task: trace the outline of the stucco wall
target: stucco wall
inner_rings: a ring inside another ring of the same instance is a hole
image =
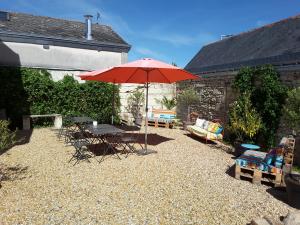
[[[100,69],[118,65],[127,61],[127,53],[110,52],[85,49],[72,48],[56,46],[49,46],[49,49],[44,49],[43,45],[23,43],[6,42],[2,42],[3,45],[0,45],[0,65],[6,65],[11,66],[20,65],[24,67],[44,68],[56,70],[63,70],[86,71]],[[18,54],[19,58],[19,62],[16,62],[14,57],[10,57],[10,55],[7,51],[12,51]]]

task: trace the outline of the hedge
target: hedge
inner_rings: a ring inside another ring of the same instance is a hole
[[[12,122],[12,127],[21,127],[22,119],[22,115],[31,114],[42,114],[59,113],[63,115],[84,115],[89,116],[101,123],[105,123],[110,122],[112,112],[113,90],[115,88],[115,107],[116,115],[120,110],[120,106],[119,87],[112,84],[93,81],[89,81],[85,83],[80,83],[70,76],[66,76],[61,80],[57,82],[53,81],[50,74],[45,70],[40,69],[18,68],[13,68],[5,67],[0,69],[0,83],[1,87],[0,104],[0,108],[6,109],[7,115]],[[115,120],[118,123],[119,119],[117,115]]]

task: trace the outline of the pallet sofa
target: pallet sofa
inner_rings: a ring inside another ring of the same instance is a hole
[[[264,152],[257,151],[251,150],[246,150],[241,156],[236,159],[235,164],[235,178],[237,179],[246,178],[250,179],[252,183],[256,184],[260,184],[262,182],[273,184],[275,187],[283,185],[283,171],[286,166],[290,167],[292,163],[293,159],[293,152],[295,144],[295,139],[292,137],[284,137],[276,148],[271,149],[268,153]]]
[[[206,140],[206,144],[208,140],[212,141],[217,140],[222,140],[223,138],[223,128],[219,120],[208,121],[203,119],[197,118],[195,123],[196,124],[187,126],[187,132],[188,130],[191,134],[201,138],[203,138]]]
[[[152,109],[152,111],[148,117],[148,126],[160,127],[171,128],[173,127],[175,122],[176,116],[176,112],[171,110],[156,109]]]

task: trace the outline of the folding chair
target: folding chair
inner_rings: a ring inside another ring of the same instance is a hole
[[[126,133],[122,136],[121,137],[121,142],[122,142],[124,147],[123,148],[122,152],[127,154],[126,155],[125,157],[127,158],[130,153],[134,153],[137,150],[135,146],[137,143],[142,149],[143,147],[139,139],[140,138],[141,126],[140,124],[135,123],[133,127],[132,125],[133,131]]]
[[[75,151],[70,160],[68,161],[70,162],[74,160],[75,160],[75,164],[74,162],[73,166],[77,164],[80,160],[87,160],[89,162],[91,161],[88,159],[92,157],[89,151],[88,150],[88,145],[90,145],[89,141],[84,139],[74,139],[74,142],[72,142],[73,147],[74,145]]]

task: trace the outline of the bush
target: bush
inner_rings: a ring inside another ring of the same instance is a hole
[[[15,142],[15,140],[16,132],[11,132],[9,128],[9,122],[6,120],[0,120],[0,152],[12,146]]]
[[[139,89],[138,86],[130,95],[127,99],[127,105],[126,110],[132,114],[133,118],[142,118],[142,108],[144,104],[145,100],[144,91]]]
[[[280,82],[279,75],[271,65],[264,66],[255,68],[242,68],[239,72],[235,78],[233,86],[236,90],[237,89],[241,97],[244,93],[249,92],[251,97],[251,102],[254,107],[262,119],[262,126],[260,132],[264,140],[264,144],[267,146],[273,146],[275,143],[275,135],[278,128],[280,122],[280,118],[282,114],[282,107],[285,101],[286,94],[287,88]]]
[[[176,99],[174,96],[172,99],[168,99],[165,95],[161,101],[161,104],[168,110],[172,110],[175,106],[176,108],[177,101],[176,103]]]
[[[117,112],[119,112],[120,105],[119,90],[118,86],[106,83],[91,81],[84,83],[80,83],[70,76],[65,76],[63,80],[56,82],[52,80],[50,75],[46,70],[22,68],[23,69],[7,68],[2,68],[0,71],[0,82],[2,81],[7,85],[4,85],[5,89],[0,97],[0,108],[6,108],[8,117],[12,120],[14,126],[21,126],[21,121],[22,115],[29,114],[40,114],[59,113],[63,115],[85,115],[104,123],[109,122],[112,114],[112,107],[113,91],[115,88],[115,107]],[[118,115],[115,118],[115,123],[119,121]]]
[[[300,87],[299,87],[288,91],[288,96],[286,100],[286,103],[283,109],[283,112],[284,118],[287,122],[291,129],[292,129],[296,132],[300,132]]]
[[[259,130],[262,126],[262,121],[260,116],[257,112],[253,107],[250,98],[250,94],[251,93],[247,92],[245,94],[241,96],[238,100],[234,102],[232,107],[230,110],[229,130],[235,135],[238,140],[244,142],[244,141],[251,142],[253,141],[253,137],[257,134]]]

